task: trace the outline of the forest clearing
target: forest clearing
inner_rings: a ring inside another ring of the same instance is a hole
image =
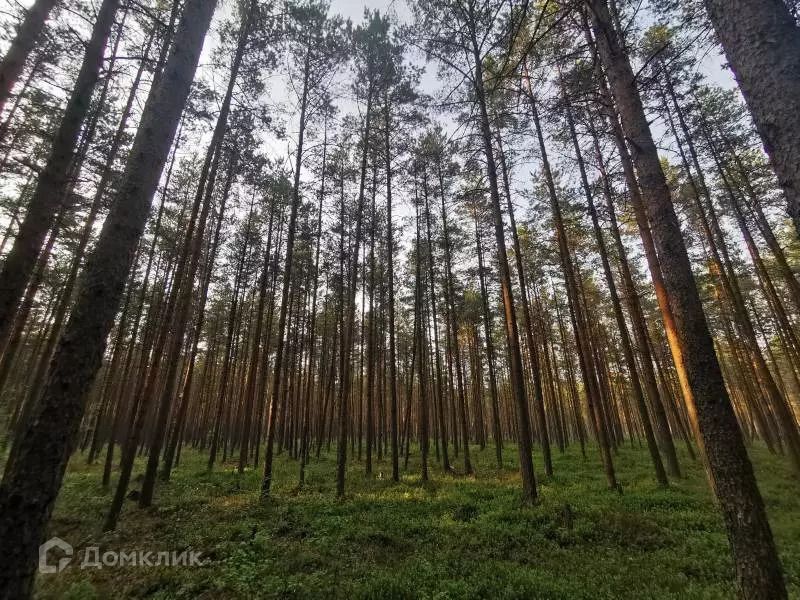
[[[800,1],[783,0],[0,0],[0,600],[47,598],[728,598],[781,600],[800,593]]]

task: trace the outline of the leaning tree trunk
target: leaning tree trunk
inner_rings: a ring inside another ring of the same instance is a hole
[[[577,160],[582,186],[587,203],[587,207],[591,220],[597,248],[601,258],[601,262],[618,328],[624,356],[633,394],[641,419],[646,441],[658,483],[665,487],[668,483],[666,472],[660,455],[640,379],[626,322],[622,310],[607,252],[603,233],[601,229],[592,191],[589,183],[582,152],[578,138],[570,100],[564,91],[564,106],[568,128]],[[679,476],[676,460],[673,476]]]
[[[784,0],[705,0],[706,8],[756,125],[779,181],[787,197],[789,213],[800,237],[800,123],[797,118],[800,108],[800,31]]]
[[[28,10],[23,20],[18,26],[16,35],[0,65],[0,114],[11,94],[12,90],[23,70],[28,56],[35,46],[43,30],[49,14],[57,3],[57,0],[36,0]]]
[[[100,366],[106,341],[123,294],[123,290],[176,129],[187,98],[216,2],[212,0],[188,0],[160,85],[152,90],[143,111],[142,118],[121,182],[120,189],[84,272],[75,306],[53,359],[48,381],[31,425],[18,440],[17,462],[5,473],[0,492],[0,563],[4,566],[0,575],[0,598],[28,598],[32,592],[38,548],[43,539],[84,412],[86,398]]]
[[[666,181],[637,87],[637,83],[629,60],[611,20],[607,0],[588,0],[587,5],[591,13],[593,29],[601,61],[605,69],[638,175],[654,240],[663,268],[662,275],[673,313],[676,335],[671,341],[676,368],[684,372],[690,388],[689,411],[705,447],[710,477],[723,514],[736,565],[738,587],[743,598],[786,598],[786,590],[777,553],[763,503],[719,365]]]
[[[103,0],[73,89],[52,145],[46,164],[39,177],[34,193],[10,251],[6,257],[0,275],[0,340],[5,340],[12,324],[15,311],[31,276],[47,232],[52,226],[70,188],[70,167],[76,152],[76,143],[85,119],[89,111],[92,95],[101,70],[105,48],[112,28],[120,0]]]

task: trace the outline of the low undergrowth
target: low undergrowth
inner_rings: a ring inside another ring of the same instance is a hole
[[[681,454],[684,478],[660,490],[651,477],[647,452],[639,448],[623,447],[615,459],[623,494],[608,491],[595,449],[584,460],[576,447],[554,455],[555,476],[539,481],[540,502],[534,507],[520,507],[515,447],[504,448],[505,468],[496,469],[493,448],[472,451],[475,477],[445,474],[433,464],[431,482],[421,483],[414,457],[398,484],[391,482],[389,460],[378,461],[373,478],[365,478],[362,464],[353,461],[349,466],[346,499],[335,499],[335,452],[325,453],[307,467],[305,486],[298,488],[298,464],[281,453],[277,458],[272,497],[267,503],[259,501],[260,469],[249,469],[240,476],[231,462],[208,474],[203,454],[186,450],[170,482],[159,484],[155,506],[144,510],[128,499],[117,531],[101,534],[100,527],[113,491],[101,488],[102,466],[87,466],[81,455],[73,459],[49,530],[75,547],[75,557],[62,573],[39,576],[37,590],[41,598],[437,598],[730,598],[733,594],[733,567],[724,531],[700,465]],[[800,484],[790,476],[788,464],[757,447],[752,453],[792,595],[800,598]],[[98,546],[100,552],[201,551],[204,566],[112,566],[79,568],[88,547]]]

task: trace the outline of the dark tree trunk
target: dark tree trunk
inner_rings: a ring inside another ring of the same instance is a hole
[[[704,445],[713,486],[721,508],[732,547],[740,593],[745,598],[786,598],[786,590],[777,553],[763,503],[724,382],[667,185],[640,97],[632,68],[611,20],[606,0],[588,0],[587,5],[591,13],[594,35],[637,171],[655,243],[663,269],[662,273],[674,319],[677,350],[673,355],[677,368],[685,374],[691,394],[689,408]]]
[[[480,126],[484,153],[486,158],[492,209],[494,220],[500,275],[501,292],[503,301],[513,398],[517,410],[518,444],[523,491],[523,502],[532,503],[537,497],[536,483],[532,458],[532,446],[529,411],[522,368],[522,358],[519,340],[519,333],[507,254],[497,171],[492,144],[491,126],[487,110],[483,76],[483,63],[473,22],[470,32],[474,65],[474,85],[479,111]]]
[[[755,123],[788,202],[788,211],[800,237],[800,124],[796,116],[800,113],[800,29],[783,0],[704,0],[707,10]]]
[[[0,492],[0,538],[4,541],[0,552],[3,568],[0,578],[0,598],[27,598],[32,590],[38,547],[42,541],[85,408],[85,400],[101,362],[106,338],[112,326],[139,240],[143,231],[153,196],[191,86],[202,46],[216,2],[212,0],[188,0],[173,47],[165,67],[166,75],[148,98],[117,197],[102,230],[96,247],[87,263],[74,309],[53,359],[48,380],[35,419],[19,440],[18,458],[13,467],[5,472]]]
[[[58,0],[36,0],[32,6],[28,9],[24,18],[17,28],[16,34],[0,65],[0,114],[11,94],[13,88],[24,68],[27,58],[35,46],[41,35],[48,17]]]
[[[52,226],[59,211],[66,202],[70,183],[70,167],[76,152],[76,143],[89,109],[93,92],[101,70],[105,48],[112,28],[120,0],[103,0],[73,89],[55,137],[45,166],[40,175],[32,198],[9,253],[5,258],[0,275],[0,341],[7,339],[13,320],[14,314],[33,271],[38,256],[47,233]]]
[[[388,355],[389,367],[389,389],[391,424],[392,481],[399,481],[399,440],[396,349],[395,327],[394,282],[394,243],[392,213],[392,171],[390,137],[391,115],[388,97],[384,97],[385,154],[386,166],[387,220],[386,244],[388,291],[388,317],[389,351]]]

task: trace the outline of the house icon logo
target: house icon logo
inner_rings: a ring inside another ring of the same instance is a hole
[[[39,548],[39,559],[38,568],[39,572],[45,574],[61,572],[71,561],[73,556],[73,547],[65,541],[57,537],[53,537],[42,544]],[[50,553],[57,554],[54,552],[50,552],[54,549],[59,549],[65,556],[59,558],[56,565],[50,564],[48,557]]]

